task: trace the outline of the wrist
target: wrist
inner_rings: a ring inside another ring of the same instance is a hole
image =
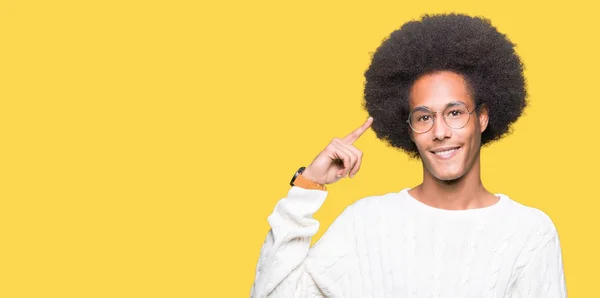
[[[308,189],[326,190],[326,186],[322,184],[314,181],[313,178],[308,178],[312,177],[309,171],[308,176],[308,177],[304,175],[305,171],[306,173],[306,168],[302,167],[296,172],[296,173],[290,182],[291,187],[292,186],[296,186],[301,188]]]
[[[318,179],[314,176],[312,174],[309,167],[307,167],[302,173],[301,175],[308,180],[315,183],[322,185],[324,185],[325,184],[320,181],[318,181]]]

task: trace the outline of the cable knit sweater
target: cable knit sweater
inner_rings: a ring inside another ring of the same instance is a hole
[[[503,194],[496,194],[500,199],[496,204],[483,208],[463,210],[447,210],[431,207],[410,196],[407,189],[394,193],[364,198],[347,207],[314,246],[310,248],[311,238],[318,230],[319,224],[312,216],[324,202],[328,192],[291,187],[286,198],[281,199],[268,219],[271,227],[261,251],[251,297],[507,297],[567,297],[560,244],[556,229],[550,218],[542,211],[519,204]]]

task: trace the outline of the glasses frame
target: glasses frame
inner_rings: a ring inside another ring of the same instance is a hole
[[[421,134],[429,132],[434,126],[435,124],[437,113],[443,112],[449,107],[453,105],[463,105],[467,109],[469,117],[467,121],[464,125],[459,128],[455,128],[450,126],[446,121],[446,117],[442,116],[444,122],[449,128],[454,129],[461,129],[465,127],[469,123],[471,116],[471,114],[477,110],[477,106],[471,111],[465,103],[461,102],[452,102],[445,105],[444,109],[436,111],[432,111],[428,108],[423,106],[412,110],[409,114],[408,118],[406,121],[409,125],[412,130],[416,133]],[[411,124],[410,120],[413,113],[420,108],[425,109],[431,113],[433,120],[432,124],[428,130],[424,131],[417,131]]]

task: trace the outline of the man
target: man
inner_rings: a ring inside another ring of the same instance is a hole
[[[269,218],[271,229],[263,246],[252,291],[254,297],[567,297],[559,239],[554,224],[542,211],[521,205],[503,194],[492,194],[483,187],[480,174],[480,147],[503,137],[527,105],[522,63],[514,50],[514,45],[485,19],[456,14],[428,16],[407,23],[394,33],[379,47],[365,76],[365,107],[371,116],[363,125],[342,139],[333,139],[308,167],[302,167],[294,176],[287,197],[280,200]],[[384,195],[365,198],[347,207],[313,248],[309,242],[320,226],[312,217],[327,197],[326,185],[357,174],[362,162],[362,152],[352,145],[371,126],[379,138],[421,160],[423,167],[423,182],[415,187]]]

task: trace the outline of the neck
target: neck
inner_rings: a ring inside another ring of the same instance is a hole
[[[422,202],[435,208],[451,210],[464,210],[468,209],[481,208],[492,205],[497,202],[498,198],[486,190],[482,183],[480,175],[480,160],[478,155],[470,170],[461,177],[455,180],[446,181],[440,180],[424,169],[424,174],[423,183],[412,189],[410,193],[413,197]]]

